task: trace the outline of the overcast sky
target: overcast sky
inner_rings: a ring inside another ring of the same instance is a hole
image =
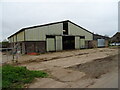
[[[2,36],[0,40],[2,40],[6,38],[12,34],[20,30],[21,28],[26,27],[37,25],[45,24],[47,23],[65,20],[69,20],[89,30],[89,31],[103,35],[107,35],[111,36],[117,32],[118,30],[118,1],[120,0],[98,0],[98,2],[97,2],[94,0],[88,0],[90,1],[84,0],[72,0],[74,1],[68,0],[58,0],[51,0],[53,1],[48,0],[42,1],[44,0],[39,1],[35,0],[24,1],[18,2],[18,0],[12,0],[12,2],[9,1],[9,0],[5,0],[0,3],[0,11],[3,10],[0,13],[3,16],[1,17],[0,15],[0,21],[2,18],[2,25],[0,25],[0,29],[2,26],[2,32]]]

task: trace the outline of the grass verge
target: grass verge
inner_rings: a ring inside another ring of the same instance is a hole
[[[23,88],[25,84],[30,83],[34,80],[35,77],[40,77],[44,78],[48,76],[48,74],[42,71],[31,71],[29,70],[25,67],[13,66],[9,65],[6,65],[1,67],[2,68],[2,72],[1,71],[0,73],[2,73],[2,84],[2,88]]]

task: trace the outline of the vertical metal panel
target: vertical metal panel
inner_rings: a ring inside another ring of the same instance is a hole
[[[80,48],[85,48],[85,39],[80,39]]]
[[[45,27],[40,27],[39,29],[39,33],[38,34],[39,38],[37,39],[44,41],[45,41],[46,37],[47,34],[48,36],[48,26],[43,26]]]
[[[17,42],[16,37],[16,35],[14,35],[13,38],[14,38],[14,42]]]
[[[39,32],[39,28],[31,28],[33,29],[29,29],[25,30],[25,40],[28,41],[34,41],[35,39],[35,41],[39,40],[40,33]]]
[[[13,41],[13,37],[11,37],[11,43],[15,42]]]
[[[47,42],[46,47],[47,47],[47,51],[55,51],[55,38],[47,38]]]
[[[105,39],[100,39],[96,40],[98,41],[98,47],[104,47],[105,45]]]
[[[57,51],[62,50],[62,36],[56,36],[56,40],[55,38],[56,42],[56,49]]]
[[[69,35],[78,35],[85,36],[85,40],[93,40],[93,34],[90,33],[84,30],[77,26],[76,26],[73,24],[69,22],[68,25],[69,30],[68,28],[69,32],[68,30]]]
[[[25,32],[25,40],[28,41],[35,41],[33,40],[37,41],[41,41],[39,40],[44,41],[45,41],[46,37],[46,35],[60,35],[64,32],[62,32],[62,26],[63,28],[62,23],[58,23],[60,24],[55,24],[47,26],[38,27],[36,28],[26,29]]]
[[[9,41],[10,39],[10,43],[14,42],[14,40],[13,36],[11,37],[10,37]]]
[[[13,37],[11,37],[8,39],[11,44],[13,41]]]
[[[57,24],[49,25],[48,28],[48,34],[51,35],[59,35],[63,34],[63,23],[59,23]]]
[[[75,49],[80,49],[80,37],[75,37]]]
[[[20,41],[24,41],[24,31],[23,31],[17,34],[17,41],[19,42]]]

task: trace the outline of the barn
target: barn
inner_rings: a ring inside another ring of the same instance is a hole
[[[53,51],[57,51],[73,49],[78,49],[85,48],[85,41],[88,41],[93,40],[93,33],[92,33],[84,28],[68,20],[66,20],[64,21],[56,22],[47,24],[34,26],[25,28],[23,28],[17,32],[10,36],[8,38],[10,45],[11,48],[14,48],[17,44],[18,46],[18,48],[21,53],[21,54],[25,54],[34,52],[39,53],[43,53]]]
[[[110,39],[111,44],[109,45],[119,45],[120,47],[120,32],[117,32],[117,33],[113,35]]]
[[[111,40],[112,43],[120,43],[120,32],[117,32],[116,34],[112,36],[110,40]]]

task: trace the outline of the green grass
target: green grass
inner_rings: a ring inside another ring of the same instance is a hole
[[[2,88],[20,88],[24,87],[24,84],[31,83],[34,79],[36,77],[42,77],[43,78],[48,76],[48,74],[42,71],[31,71],[29,70],[25,67],[21,67],[15,66],[17,67],[9,65],[4,65],[6,66],[2,66],[2,72],[1,71],[0,74],[2,73],[2,84]]]

